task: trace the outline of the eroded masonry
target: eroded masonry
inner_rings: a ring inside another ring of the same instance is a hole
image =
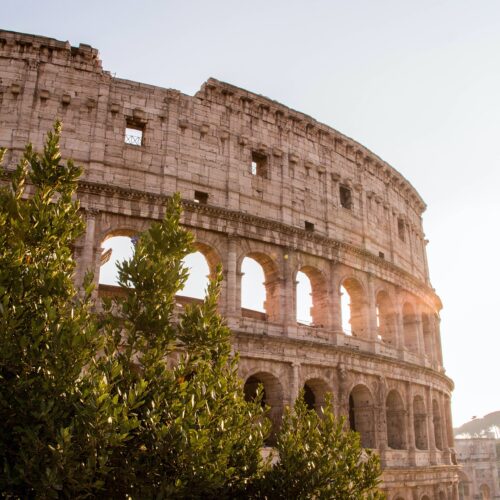
[[[221,262],[225,278],[219,307],[234,333],[234,346],[241,354],[240,372],[249,398],[261,382],[274,424],[278,427],[283,408],[293,402],[302,387],[310,407],[320,407],[328,391],[334,394],[337,413],[347,415],[351,427],[360,433],[364,446],[378,450],[384,467],[383,486],[390,500],[458,499],[458,470],[454,463],[450,397],[453,385],[443,369],[439,327],[440,300],[430,285],[422,220],[425,205],[418,193],[402,175],[362,145],[310,117],[272,100],[210,78],[193,97],[174,90],[118,79],[102,69],[97,50],[82,43],[78,48],[54,39],[0,31],[0,144],[9,148],[8,166],[12,167],[29,140],[40,149],[44,135],[58,116],[63,122],[62,152],[86,169],[78,191],[88,228],[76,247],[80,279],[86,268],[94,271],[101,295],[114,293],[114,288],[99,278],[101,265],[110,256],[101,245],[114,236],[131,237],[162,216],[165,199],[178,190],[185,200],[184,224],[196,234],[197,247],[211,273]],[[248,276],[242,270],[249,259],[263,272],[264,302],[261,308],[241,303]],[[298,282],[306,283],[312,303],[305,321],[298,318]]]

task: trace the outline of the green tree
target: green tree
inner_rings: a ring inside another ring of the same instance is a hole
[[[259,400],[245,402],[242,383],[237,374],[237,357],[231,354],[230,332],[216,311],[222,273],[210,283],[204,303],[188,306],[180,312],[174,298],[188,276],[181,259],[193,250],[193,236],[180,226],[181,202],[176,195],[167,204],[163,220],[155,223],[136,240],[134,257],[119,266],[119,282],[127,293],[95,305],[91,303],[92,277],[87,275],[82,290],[75,290],[72,243],[85,231],[75,196],[80,170],[70,161],[63,165],[59,149],[60,124],[48,136],[43,155],[38,155],[28,146],[7,187],[0,189],[0,420],[0,494],[10,497],[72,498],[97,497],[132,498],[361,498],[375,487],[380,470],[375,456],[362,456],[359,440],[352,433],[344,434],[328,405],[323,418],[307,410],[302,400],[285,417],[277,448],[280,460],[275,466],[261,459],[261,448],[270,428]]]
[[[127,294],[106,303],[102,328],[106,331],[106,355],[97,360],[97,373],[105,373],[110,387],[110,397],[118,402],[118,408],[128,408],[128,415],[120,414],[116,422],[121,428],[123,419],[128,434],[124,446],[115,448],[110,458],[112,473],[107,474],[105,489],[140,498],[162,497],[179,498],[233,498],[244,494],[252,482],[262,471],[260,452],[268,426],[263,420],[263,410],[258,402],[245,402],[242,383],[237,374],[236,359],[231,356],[230,332],[216,311],[220,285],[220,274],[209,286],[206,298],[202,304],[189,306],[176,317],[175,296],[187,279],[187,272],[182,264],[183,257],[192,251],[192,235],[180,226],[181,205],[179,196],[174,196],[168,206],[163,220],[153,224],[136,242],[134,256],[119,266],[119,284],[127,290]],[[178,361],[170,366],[167,360],[175,355]]]
[[[85,407],[83,393],[88,393],[87,383],[81,376],[83,369],[99,347],[99,338],[89,306],[90,289],[86,280],[83,298],[79,298],[73,283],[75,265],[72,254],[72,243],[85,229],[78,212],[78,204],[73,198],[81,171],[70,160],[63,166],[59,151],[59,125],[54,131],[49,133],[43,155],[39,156],[28,146],[7,187],[0,189],[0,492],[26,498],[36,493],[50,498],[62,491],[92,491],[94,474],[89,464],[94,453],[91,442],[85,437],[88,413]]]
[[[261,482],[268,498],[279,499],[332,499],[345,500],[368,499],[380,499],[385,497],[376,489],[381,472],[379,458],[369,450],[364,450],[361,445],[359,434],[345,429],[345,418],[335,418],[331,397],[327,399],[326,404],[319,415],[315,410],[308,408],[301,393],[293,408],[285,411],[282,427],[277,437],[276,450],[279,459]]]

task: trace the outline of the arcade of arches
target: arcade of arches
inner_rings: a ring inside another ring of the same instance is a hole
[[[238,252],[236,239],[230,239],[227,260],[223,262],[214,246],[198,243],[196,252],[187,256],[185,262],[191,273],[179,300],[202,300],[210,276],[218,263],[223,263],[225,276],[220,306],[230,325],[233,318],[239,318],[238,330],[247,325],[260,325],[272,334],[274,325],[300,336],[329,341],[336,345],[355,346],[358,351],[382,353],[389,357],[408,360],[439,369],[442,363],[439,345],[439,317],[420,298],[395,288],[389,284],[355,272],[340,264],[326,268],[319,263],[303,261],[303,256],[286,254],[279,265],[278,257],[271,252],[241,247]],[[278,427],[285,405],[291,404],[302,387],[308,407],[319,411],[327,393],[333,393],[336,412],[346,415],[350,427],[360,433],[363,447],[379,449],[385,464],[397,459],[400,464],[402,451],[407,465],[422,463],[450,463],[449,403],[448,394],[417,383],[402,382],[399,377],[370,377],[360,371],[336,368],[327,370],[325,375],[305,367],[307,363],[297,363],[291,367],[291,374],[284,375],[263,366],[256,370],[253,360],[242,358],[246,398],[253,398],[261,384],[264,403],[268,406],[273,428],[270,444]],[[129,257],[133,248],[130,232],[119,236],[114,231],[111,239],[104,239],[102,268],[116,266],[116,258]],[[99,281],[101,290],[117,282],[107,278]],[[115,248],[112,243],[122,237]],[[253,369],[245,376],[247,366]]]

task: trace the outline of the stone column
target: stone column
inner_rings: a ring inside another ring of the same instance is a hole
[[[378,414],[378,430],[376,439],[381,459],[381,463],[385,466],[387,462],[386,452],[388,447],[387,428],[387,409],[386,405],[387,393],[387,387],[385,378],[381,375],[379,378],[379,388],[377,396],[378,401],[375,401],[377,416]]]
[[[443,453],[443,457],[447,464],[451,464],[451,453],[447,425],[447,421],[444,404],[443,397],[440,393],[438,400],[439,409],[441,418],[441,434]]]
[[[399,351],[405,347],[404,334],[404,323],[403,319],[402,308],[399,299],[396,302],[396,346]]]
[[[339,363],[337,367],[338,379],[338,386],[339,390],[338,399],[338,414],[346,416],[348,423],[349,411],[349,389],[351,382],[351,378],[350,374],[347,370],[343,363]]]
[[[415,321],[415,325],[417,337],[417,348],[419,356],[425,356],[425,347],[423,335],[423,327],[421,313],[421,309],[418,305],[416,308]]]
[[[86,225],[86,229],[84,237],[83,245],[78,263],[78,269],[76,279],[78,286],[82,285],[85,274],[89,271],[94,273],[94,279],[97,285],[99,279],[99,275],[97,267],[99,263],[96,264],[95,248],[95,232],[96,218],[99,212],[95,209],[90,208],[85,210]]]
[[[440,320],[439,316],[435,315],[433,323],[434,329],[434,337],[436,352],[436,359],[438,366],[443,367],[443,361],[441,341],[440,330]]]
[[[238,291],[237,260],[237,246],[238,238],[233,235],[228,235],[228,239],[227,243],[228,247],[227,266],[226,281],[227,279],[226,291],[227,295],[226,310],[228,316],[235,316],[239,315],[238,310]]]
[[[424,265],[425,279],[427,284],[430,285],[429,269],[427,255],[426,251],[426,247],[429,242],[430,241],[426,239],[422,239],[422,250]]]
[[[435,438],[433,418],[433,407],[432,402],[431,391],[428,386],[426,389],[426,398],[427,420],[428,448],[429,448],[429,458],[431,465],[436,465],[437,461],[437,451],[436,447]]]
[[[335,262],[331,260],[330,265],[330,276],[331,298],[331,327],[335,338],[335,334],[342,333],[341,305],[340,292],[337,280],[337,267]]]
[[[300,390],[300,368],[301,366],[299,362],[291,362],[292,374],[292,381],[290,391],[290,404],[293,405],[297,398]]]
[[[284,312],[283,317],[283,329],[286,336],[292,334],[292,330],[296,323],[296,281],[293,275],[293,267],[291,262],[293,259],[293,254],[291,249],[284,248],[283,253],[283,271],[284,275],[283,286],[283,308]]]
[[[416,465],[416,447],[415,442],[414,419],[414,414],[412,393],[411,386],[410,382],[406,382],[406,402],[407,410],[406,414],[407,420],[407,439],[406,439],[410,465]]]
[[[370,273],[368,273],[368,295],[367,299],[368,311],[368,336],[369,340],[373,342],[378,339],[377,314],[376,304],[375,287],[373,275]]]

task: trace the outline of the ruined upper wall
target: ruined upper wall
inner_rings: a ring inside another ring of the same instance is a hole
[[[72,157],[85,167],[85,179],[91,182],[158,194],[180,191],[185,198],[193,199],[196,191],[207,194],[207,203],[304,229],[357,246],[409,272],[422,281],[428,282],[421,215],[426,206],[416,191],[403,176],[363,146],[333,129],[279,103],[214,79],[209,79],[194,97],[176,91],[115,78],[102,70],[97,50],[83,44],[76,48],[67,43],[43,37],[0,31],[0,144],[12,150],[10,161],[14,161],[28,140],[38,147],[56,117],[63,121],[64,131],[62,145],[63,155]],[[142,145],[125,144],[124,139],[126,125],[143,129]],[[252,172],[252,156],[265,159],[265,171]],[[341,190],[350,194],[350,208],[341,197]]]

